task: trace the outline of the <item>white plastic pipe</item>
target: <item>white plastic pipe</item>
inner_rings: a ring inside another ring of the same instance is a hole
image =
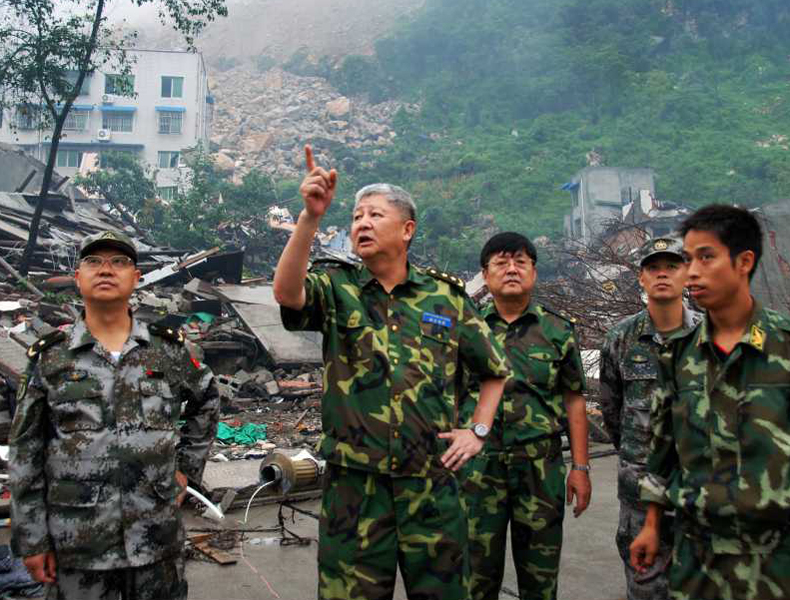
[[[196,490],[188,486],[186,489],[187,492],[196,498],[208,508],[207,516],[208,516],[217,520],[224,520],[224,515],[219,507],[214,504],[204,496]]]

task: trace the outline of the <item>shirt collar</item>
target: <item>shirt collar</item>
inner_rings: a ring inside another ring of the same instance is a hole
[[[499,314],[494,301],[490,300],[481,310],[481,313],[485,320],[489,322],[493,320],[500,320],[504,322],[504,319]],[[513,323],[517,322],[531,315],[537,321],[541,315],[541,311],[538,307],[537,303],[531,300],[529,304]]]
[[[423,283],[428,276],[423,273],[416,267],[407,262],[407,277],[404,283],[398,285],[404,285],[410,283]],[[377,281],[371,271],[363,264],[357,268],[360,269],[357,281],[360,288],[364,288],[373,281]]]
[[[761,353],[765,353],[765,345],[767,340],[769,329],[767,321],[762,305],[759,301],[753,298],[753,308],[750,319],[743,336],[738,343],[750,346]],[[710,318],[707,314],[700,325],[697,343],[698,347],[704,344],[712,344]]]
[[[77,319],[71,328],[69,342],[69,350],[76,350],[89,345],[95,345],[97,341],[86,325],[84,311]],[[146,325],[139,320],[130,312],[130,316],[132,320],[132,325],[129,339],[147,344],[150,343],[150,333]]]

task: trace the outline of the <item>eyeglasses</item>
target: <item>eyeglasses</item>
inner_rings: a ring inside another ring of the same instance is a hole
[[[81,259],[80,264],[83,269],[92,270],[99,270],[105,263],[109,263],[112,270],[118,271],[126,269],[134,265],[134,261],[130,257],[123,255],[117,255],[106,258],[94,255],[90,255]]]
[[[512,262],[515,266],[515,268],[521,271],[527,271],[532,266],[533,262],[530,258],[526,257],[508,258],[495,258],[487,263],[487,267],[498,271],[507,269]]]

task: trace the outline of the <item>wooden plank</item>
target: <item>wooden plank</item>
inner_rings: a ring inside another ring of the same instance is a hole
[[[227,552],[211,547],[207,541],[194,544],[195,547],[213,560],[221,565],[231,565],[237,563],[237,559]]]

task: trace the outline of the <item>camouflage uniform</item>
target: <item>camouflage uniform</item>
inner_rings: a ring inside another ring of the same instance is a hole
[[[666,577],[661,571],[647,581],[635,581],[636,572],[628,561],[630,544],[642,528],[646,516],[644,507],[639,501],[638,480],[645,472],[650,436],[650,406],[652,395],[657,386],[658,354],[664,342],[663,336],[656,331],[648,311],[644,310],[618,323],[607,335],[600,357],[601,404],[605,426],[619,455],[618,474],[618,497],[620,501],[620,512],[616,540],[617,546],[625,565],[628,600],[659,600],[667,597]],[[690,330],[701,318],[701,314],[683,307],[683,327]],[[662,529],[662,555],[668,557],[671,550],[671,526],[667,522]]]
[[[329,463],[322,505],[319,538],[319,598],[336,600],[391,598],[398,562],[410,597],[449,600],[467,598],[466,524],[455,475],[443,467],[439,459],[449,445],[437,435],[456,426],[456,397],[462,365],[484,377],[505,377],[508,363],[456,278],[409,265],[407,280],[387,293],[366,267],[335,263],[315,265],[305,281],[306,303],[300,312],[282,307],[283,322],[288,330],[322,330],[325,366],[320,451]]]
[[[31,364],[19,388],[18,405],[11,431],[10,475],[13,543],[19,556],[55,552],[58,583],[49,590],[49,597],[89,598],[89,590],[114,589],[119,579],[142,584],[135,597],[187,597],[181,555],[184,535],[176,499],[180,491],[175,479],[176,468],[194,482],[201,482],[206,457],[216,430],[219,399],[210,369],[191,359],[178,333],[153,325],[148,327],[133,318],[131,332],[117,361],[95,339],[80,318],[67,333],[55,332],[30,348]],[[164,579],[156,589],[150,589],[152,576]]]
[[[563,395],[564,390],[582,393],[586,390],[583,369],[572,323],[533,302],[522,315],[510,324],[500,317],[493,304],[484,308],[483,313],[496,338],[504,347],[512,368],[498,412],[483,452],[469,462],[464,471],[464,499],[468,511],[472,577],[472,597],[476,600],[497,600],[503,579],[508,521],[511,526],[513,556],[517,574],[520,598],[556,599],[564,513],[566,468],[561,451],[561,433],[568,428]],[[470,421],[474,403],[464,403],[462,416],[465,422]]]
[[[659,360],[659,387],[653,397],[651,413],[652,436],[646,474],[640,481],[640,499],[676,509],[674,544],[669,577],[670,596],[677,600],[765,600],[790,598],[790,410],[790,319],[783,315],[756,304],[745,335],[728,356],[721,356],[713,343],[707,319],[694,329],[675,338],[662,350]]]

